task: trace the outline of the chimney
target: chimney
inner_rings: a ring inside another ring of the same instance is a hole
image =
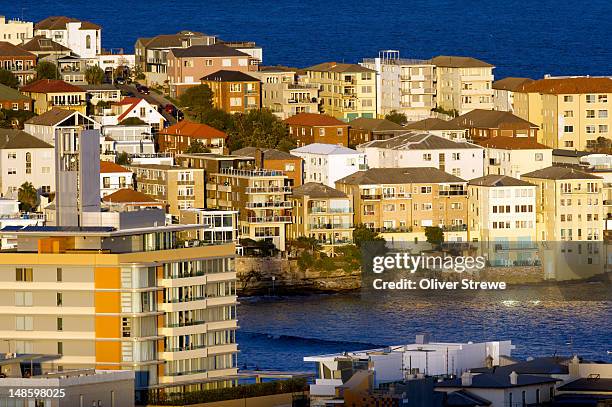
[[[488,355],[485,359],[485,363],[486,367],[490,369],[493,368],[494,358],[490,355]]]
[[[580,371],[579,364],[580,366],[580,361],[577,355],[574,355],[574,356],[571,360],[568,365],[568,372],[570,377],[573,378],[579,378],[580,376]]]
[[[461,385],[465,387],[473,385],[472,384],[472,373],[465,371],[461,376]]]
[[[514,371],[512,371],[510,375],[510,384],[515,385],[519,384],[518,383],[518,374]]]

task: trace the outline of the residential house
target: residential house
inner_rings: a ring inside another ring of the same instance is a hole
[[[484,148],[484,171],[485,175],[504,175],[520,179],[523,174],[545,168],[550,167],[553,163],[552,149],[544,145],[539,143],[533,138],[494,137],[494,138],[481,140],[476,143]]]
[[[349,144],[352,146],[356,146],[363,143],[374,140],[385,140],[397,136],[406,132],[406,128],[398,124],[385,119],[362,118],[358,118],[349,122]]]
[[[60,58],[71,54],[71,50],[68,48],[48,38],[39,35],[20,45],[21,48],[35,55],[39,60],[42,59],[56,61]]]
[[[300,113],[289,118],[284,121],[288,128],[289,136],[295,140],[298,147],[314,143],[333,144],[341,145],[347,147],[349,144],[349,124],[330,116],[322,114],[308,113]]]
[[[102,197],[102,206],[110,210],[118,210],[122,212],[140,210],[138,209],[152,208],[165,209],[165,204],[141,192],[128,188],[122,188]],[[130,177],[132,174],[130,171]]]
[[[116,103],[120,102],[122,98],[121,94],[121,90],[112,84],[101,84],[97,85],[84,85],[78,86],[86,92],[86,100],[90,103],[95,106],[100,102],[111,103]]]
[[[86,97],[86,92],[82,89],[74,85],[65,82],[61,80],[42,79],[24,86],[19,90],[26,96],[30,97],[34,102],[34,113],[40,115],[54,108],[58,108],[76,111],[85,115],[87,106]]]
[[[156,153],[155,146],[155,141],[153,137],[150,125],[145,124],[143,125],[111,125],[103,126],[101,133],[102,138],[101,142],[102,146],[102,153],[110,156],[113,161],[118,153],[125,153],[132,157],[144,155],[153,155]]]
[[[296,79],[297,69],[282,67],[260,67],[260,71],[251,73],[261,81],[262,107],[270,110],[278,117],[282,120],[300,113],[318,113],[319,99],[319,90],[318,85],[312,84],[298,83]]]
[[[17,79],[20,86],[22,86],[31,81],[36,76],[35,68],[37,59],[35,55],[9,42],[4,41],[0,41],[0,67],[13,73],[13,74]]]
[[[612,117],[610,105],[612,101],[612,79],[600,77],[570,77],[566,78],[548,78],[525,84],[515,92],[515,113],[522,118],[536,124],[540,127],[540,135],[538,141],[550,147],[555,148],[582,150],[595,146],[599,137],[610,138],[612,123]]]
[[[261,149],[254,147],[246,147],[241,149],[233,151],[232,154],[242,156],[255,158],[255,167],[270,170],[282,171],[287,177],[287,186],[296,187],[302,185],[303,179],[303,160],[299,157],[286,152],[275,149]]]
[[[61,79],[66,82],[77,85],[87,85],[86,74],[87,69],[94,66],[98,66],[98,61],[97,57],[92,57],[86,58],[77,56],[71,54],[54,59],[49,56],[45,59],[56,64],[57,64]]]
[[[224,70],[220,70],[200,78],[201,83],[209,86],[213,93],[213,106],[229,113],[245,113],[250,110],[257,110],[261,108],[261,82],[256,78],[239,71]]]
[[[533,82],[533,79],[520,77],[507,77],[493,82],[492,86],[494,91],[494,110],[503,111],[514,112],[514,93],[524,85]]]
[[[455,118],[449,122],[467,130],[468,137],[472,139],[487,138],[491,138],[500,136],[509,137],[523,137],[537,139],[538,130],[538,126],[509,112],[477,109],[474,109],[469,112]]]
[[[303,172],[304,182],[318,182],[333,188],[337,180],[359,171],[363,171],[367,168],[366,161],[366,154],[343,146],[332,144],[313,143],[290,151],[292,155],[299,157],[303,160],[304,169]]]
[[[213,45],[194,45],[187,48],[171,48],[168,53],[167,68],[167,73],[170,89],[170,95],[175,98],[180,96],[187,89],[200,84],[200,79],[219,72],[238,72],[247,73],[257,70],[257,66],[252,64],[250,56],[231,47],[221,44],[215,44]],[[255,80],[251,77],[250,81]]]
[[[292,222],[288,225],[287,238],[294,240],[300,237],[308,237],[315,238],[325,251],[332,251],[338,246],[352,243],[353,219],[352,199],[342,192],[326,185],[314,182],[308,182],[293,189],[289,197],[292,202]]]
[[[492,86],[494,66],[486,62],[471,57],[453,56],[436,56],[431,61],[436,67],[436,84],[437,106],[447,111],[455,111],[460,115],[475,109],[493,110],[494,104],[494,94]]]
[[[17,90],[9,87],[3,84],[0,84],[0,108],[7,110],[18,110],[31,111],[33,104],[32,99],[24,95]]]
[[[225,142],[227,138],[227,134],[219,130],[205,124],[195,123],[185,119],[160,131],[157,139],[159,147],[159,152],[168,153],[175,155],[185,153],[194,142],[199,142],[212,153],[223,154],[225,147]]]
[[[483,148],[475,144],[464,141],[454,141],[428,133],[416,132],[410,132],[387,140],[375,140],[357,146],[357,150],[365,155],[367,163],[370,168],[388,168],[419,167],[435,167],[452,175],[469,180],[483,175],[483,159],[484,153]]]
[[[35,137],[53,146],[55,145],[55,141],[66,134],[78,134],[80,130],[100,129],[99,123],[78,111],[65,109],[57,107],[53,107],[52,109],[38,116],[33,117],[24,123],[24,130]]]
[[[436,68],[431,60],[423,60],[400,58],[400,52],[395,50],[380,51],[378,58],[366,58],[359,65],[376,71],[377,113],[382,116],[394,111],[405,114],[409,121],[416,121],[431,117],[432,111],[436,106]]]
[[[114,193],[121,189],[133,189],[133,173],[128,169],[111,161],[100,161],[100,192],[101,198]]]
[[[363,224],[373,230],[385,233],[386,240],[426,241],[424,233],[426,227],[437,226],[445,230],[445,239],[449,241],[467,241],[468,208],[467,181],[435,168],[372,168],[365,171],[360,171],[336,181],[336,189],[353,197],[354,224]]]
[[[376,71],[357,64],[351,64],[331,62],[328,62],[305,68],[306,74],[303,82],[319,86],[320,91],[319,95],[321,102],[320,107],[323,113],[344,121],[349,121],[359,117],[376,118],[378,113],[377,106]]]
[[[157,106],[151,104],[144,99],[135,97],[124,97],[121,101],[112,105],[111,108],[112,115],[109,116],[105,115],[100,117],[102,125],[115,125],[120,124],[127,119],[132,118],[138,119],[152,127],[153,134],[164,128],[165,119],[162,114],[158,111]]]
[[[53,146],[41,140],[22,130],[8,129],[0,129],[0,196],[4,197],[17,198],[18,189],[26,182],[30,182],[40,194],[47,194],[55,190],[55,163]]]
[[[34,26],[33,22],[25,21],[18,19],[8,19],[4,16],[0,16],[0,41],[6,41],[14,45],[18,45],[22,44],[27,40],[33,37],[33,30]]]
[[[404,128],[408,130],[413,130],[424,131],[450,140],[459,141],[465,141],[467,138],[467,132],[466,128],[452,121],[448,121],[437,118],[428,118],[420,121],[407,123]]]
[[[101,26],[87,21],[83,21],[73,18],[62,16],[51,16],[35,24],[33,33],[37,36],[43,36],[52,40],[70,49],[76,54],[81,57],[90,58],[100,54],[102,49],[101,44]]]

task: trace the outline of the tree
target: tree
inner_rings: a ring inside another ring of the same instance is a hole
[[[56,64],[48,61],[40,61],[36,67],[36,75],[38,80],[45,79],[60,79],[61,77],[59,70]]]
[[[38,195],[37,191],[34,187],[30,182],[26,182],[21,185],[18,191],[18,200],[20,203],[20,209],[25,212],[31,212],[35,209],[38,204]]]
[[[129,157],[127,153],[125,152],[119,152],[116,156],[115,162],[120,165],[125,165],[129,164]]]
[[[362,224],[358,224],[360,225],[356,225],[353,231],[353,239],[354,243],[357,247],[361,249],[365,243],[372,242],[385,242],[385,239],[378,234],[378,233],[374,231]]]
[[[425,230],[425,234],[427,242],[433,245],[438,246],[444,241],[444,235],[443,231],[440,227],[434,226],[432,227],[426,227]]]
[[[204,153],[208,153],[211,151],[199,140],[194,140],[185,151],[185,153],[195,154]]]
[[[19,85],[19,81],[11,71],[4,69],[0,69],[0,83],[9,87],[14,88],[16,89]]]
[[[595,144],[587,147],[587,150],[593,152],[597,153],[610,154],[612,151],[612,140],[609,139],[605,137],[598,137]]]
[[[222,110],[215,108],[214,108],[200,112],[202,113],[199,119],[196,118],[196,120],[222,131],[227,132],[233,128],[234,122],[232,115]]]
[[[188,88],[179,98],[178,103],[184,108],[188,108],[189,112],[198,120],[202,123],[202,117],[205,112],[211,110],[213,107],[213,93],[209,86],[204,84]]]
[[[93,85],[98,85],[104,82],[105,76],[104,72],[98,65],[93,65],[86,68],[85,73],[85,80],[88,84]]]
[[[397,110],[392,110],[392,111],[388,113],[385,117],[385,119],[398,124],[400,125],[404,125],[406,124],[408,120],[405,114],[395,111]]]
[[[120,122],[120,125],[130,126],[133,125],[145,125],[146,123],[141,119],[137,117],[129,117]]]
[[[286,151],[295,147],[295,141],[289,138],[286,126],[268,109],[263,109],[259,110],[251,110],[244,114],[235,114],[233,117],[234,121],[234,125],[228,136],[228,146],[231,151],[239,149],[247,146],[261,148],[281,148]]]

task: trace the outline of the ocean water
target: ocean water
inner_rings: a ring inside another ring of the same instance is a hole
[[[393,0],[378,1],[354,0],[308,0],[299,2],[282,0],[182,0],[178,2],[165,0],[133,0],[122,2],[63,0],[19,0],[2,2],[1,14],[37,21],[51,15],[67,15],[92,21],[102,26],[103,48],[122,48],[132,52],[135,39],[163,33],[167,34],[186,29],[215,34],[226,40],[254,40],[264,48],[264,63],[303,67],[326,61],[358,62],[364,57],[373,57],[382,49],[397,49],[406,58],[427,58],[442,54],[475,56],[494,64],[496,77],[515,76],[541,77],[545,74],[562,75],[612,75],[612,25],[610,21],[612,2],[608,0],[593,0],[586,2],[509,0],[505,1]]]

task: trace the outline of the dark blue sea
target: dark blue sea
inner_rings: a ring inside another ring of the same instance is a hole
[[[363,57],[373,57],[382,49],[398,49],[405,58],[429,58],[439,54],[466,55],[481,58],[497,66],[496,77],[515,76],[541,77],[545,74],[560,75],[612,75],[612,4],[611,0],[569,1],[470,0],[466,1],[388,0],[383,1],[359,0],[311,0],[297,1],[275,0],[179,0],[80,1],[74,0],[18,0],[1,2],[1,13],[9,17],[18,17],[38,21],[49,15],[67,15],[92,21],[103,27],[103,48],[122,47],[131,52],[136,38],[172,33],[185,29],[215,34],[226,40],[253,40],[264,47],[264,64],[281,64],[303,67],[325,61],[359,62]]]

